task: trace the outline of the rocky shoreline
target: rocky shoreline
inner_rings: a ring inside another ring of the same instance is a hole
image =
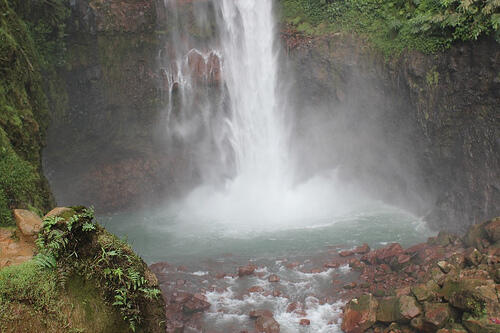
[[[327,324],[334,330],[340,326],[344,332],[394,332],[497,332],[500,328],[500,307],[498,294],[500,289],[500,218],[474,225],[463,238],[443,232],[423,243],[405,249],[397,242],[372,250],[366,244],[349,250],[333,248],[328,251],[328,256],[319,260],[301,262],[282,259],[283,269],[312,275],[328,273],[331,285],[328,293],[313,296],[319,305],[343,302],[343,315]],[[313,328],[314,319],[310,317],[311,310],[306,302],[296,301],[295,295],[287,293],[279,282],[286,283],[284,274],[276,275],[261,263],[252,262],[231,272],[214,271],[199,273],[205,285],[185,277],[199,274],[189,272],[188,267],[171,265],[165,262],[151,265],[150,268],[158,277],[167,307],[167,332],[182,332],[189,329],[204,329],[203,313],[235,314],[231,310],[220,308],[215,304],[211,304],[210,295],[217,293],[221,299],[227,297],[229,287],[223,285],[225,281],[237,281],[247,287],[238,294],[229,296],[243,301],[257,294],[263,297],[287,299],[286,313],[294,317],[298,325]],[[254,330],[234,325],[231,329],[235,332],[264,332],[268,333],[285,332],[276,319],[277,314],[264,307],[256,307],[249,310],[239,308],[238,315],[245,315],[253,321]],[[348,278],[335,272],[340,268],[352,270]]]

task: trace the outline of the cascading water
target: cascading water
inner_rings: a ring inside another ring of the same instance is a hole
[[[219,23],[222,33],[222,51],[224,58],[224,78],[227,85],[231,102],[232,115],[228,122],[231,132],[231,141],[236,161],[236,182],[244,182],[244,186],[259,185],[265,191],[285,190],[291,183],[290,162],[287,157],[288,142],[284,126],[284,116],[278,95],[278,54],[275,39],[276,34],[271,1],[261,1],[245,0],[239,1],[223,0],[217,2],[221,12]]]
[[[186,146],[182,151],[189,151],[201,177],[201,184],[183,200],[172,205],[178,220],[187,223],[205,223],[229,225],[242,229],[277,228],[288,226],[327,222],[334,216],[351,211],[355,207],[365,204],[358,192],[345,185],[340,192],[334,171],[311,179],[301,184],[294,184],[294,164],[290,155],[289,124],[292,109],[286,107],[287,96],[280,87],[280,52],[272,1],[238,0],[213,0],[193,5],[194,20],[200,31],[211,31],[210,37],[202,39],[188,37],[193,26],[185,27],[186,22],[178,21],[177,1],[169,1],[167,5],[173,13],[172,18],[174,25],[169,42],[171,46],[164,66],[169,88],[167,131],[178,138],[172,141],[177,148],[180,142]],[[214,26],[210,26],[209,12],[213,13]]]

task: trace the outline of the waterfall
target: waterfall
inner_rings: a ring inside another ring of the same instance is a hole
[[[261,191],[273,191],[290,185],[290,172],[286,169],[291,166],[287,158],[287,138],[285,133],[284,116],[278,95],[278,44],[276,40],[275,21],[273,15],[272,1],[238,0],[222,0],[213,2],[219,6],[220,16],[218,22],[221,33],[221,46],[223,58],[224,78],[228,89],[232,113],[227,122],[230,129],[230,142],[235,154],[236,178],[247,186],[251,184],[259,184]]]
[[[314,177],[299,184],[294,184],[294,164],[292,160],[289,134],[290,110],[286,107],[287,95],[281,88],[280,51],[272,0],[213,0],[188,2],[177,0],[168,0],[165,4],[170,13],[167,17],[169,35],[168,46],[161,57],[169,95],[166,131],[170,136],[172,150],[177,149],[177,154],[185,154],[194,166],[191,179],[198,177],[195,188],[180,202],[171,203],[176,219],[184,223],[213,224],[221,223],[238,229],[288,226],[329,220],[335,215],[350,210],[355,202],[359,202],[359,194],[344,187],[340,192],[335,171]]]

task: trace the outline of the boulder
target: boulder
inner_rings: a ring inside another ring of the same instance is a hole
[[[280,280],[279,276],[272,274],[274,275],[270,275],[268,279],[269,282],[274,283],[279,282]]]
[[[402,322],[408,322],[412,319],[420,315],[422,311],[420,306],[414,297],[406,295],[402,295],[404,296],[399,297],[398,304],[399,317]]]
[[[473,266],[478,266],[481,262],[483,258],[483,255],[475,248],[468,248],[465,253],[465,259],[467,263]]]
[[[62,216],[65,213],[73,213],[74,211],[73,209],[66,207],[57,207],[53,209],[44,216],[44,219],[50,217],[58,216]]]
[[[452,319],[453,315],[452,309],[450,307],[447,303],[425,303],[424,308],[424,326],[428,327],[429,330],[436,330],[445,326]]]
[[[308,319],[301,319],[299,323],[299,325],[304,326],[309,326],[310,324],[310,320]]]
[[[186,313],[191,313],[202,312],[209,309],[211,304],[199,298],[195,297],[191,297],[190,299],[183,304],[183,311]]]
[[[453,306],[464,311],[477,315],[481,314],[485,310],[491,313],[500,312],[495,282],[492,280],[487,280],[459,277],[452,277],[446,279],[441,292],[444,298]]]
[[[359,333],[363,332],[372,326],[376,322],[378,302],[371,294],[366,294],[352,300],[344,307],[344,319],[341,326],[342,330],[347,333]]]
[[[238,276],[241,277],[248,276],[254,274],[255,270],[256,270],[256,266],[250,265],[246,265],[248,266],[242,266],[238,268]]]
[[[259,317],[258,317],[255,323],[255,327],[258,333],[279,333],[280,331],[280,325],[273,317],[261,316]]]
[[[489,239],[492,243],[495,243],[500,241],[500,217],[498,217],[486,223],[487,224],[483,227]]]
[[[254,286],[248,289],[249,294],[250,293],[260,293],[264,292],[264,288],[260,286]]]
[[[269,310],[253,310],[249,312],[249,317],[253,319],[256,319],[260,317],[273,317],[273,313]]]
[[[424,283],[418,284],[412,287],[411,290],[413,294],[419,302],[435,299],[439,290],[440,289],[438,284],[434,281],[430,280],[426,283]]]
[[[496,333],[500,332],[500,324],[495,322],[491,317],[482,315],[484,316],[477,317],[469,313],[465,312],[462,317],[462,323],[470,332],[481,333]]]
[[[365,254],[369,252],[370,252],[370,248],[367,243],[365,243],[361,246],[357,247],[352,251],[356,254]]]
[[[43,223],[42,219],[37,215],[29,210],[19,209],[15,209],[13,212],[17,227],[21,231],[22,235],[31,238],[35,237],[40,231],[42,227]]]
[[[401,319],[401,315],[399,311],[399,305],[397,297],[387,297],[385,298],[379,299],[379,305],[377,310],[376,317],[377,321],[388,323],[399,321]]]

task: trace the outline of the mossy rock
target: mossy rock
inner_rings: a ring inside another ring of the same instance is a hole
[[[402,318],[399,309],[399,303],[397,297],[388,297],[377,300],[379,301],[379,303],[376,316],[377,320],[378,321],[387,323],[399,321]]]
[[[463,325],[471,332],[478,333],[498,333],[500,330],[500,325],[493,323],[487,315],[475,316],[469,313],[465,312],[463,315],[462,320]]]

